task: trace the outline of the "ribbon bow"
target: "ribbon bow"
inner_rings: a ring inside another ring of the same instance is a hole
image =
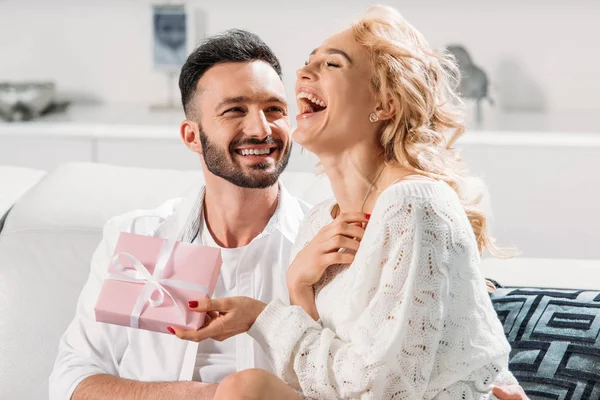
[[[146,301],[152,307],[158,307],[162,305],[166,294],[172,301],[177,310],[182,325],[186,325],[185,313],[169,291],[165,286],[203,293],[210,296],[208,287],[201,285],[184,281],[165,279],[161,278],[174,249],[176,241],[168,240],[164,240],[155,265],[154,271],[151,275],[149,270],[134,256],[126,252],[122,252],[114,255],[111,262],[111,266],[114,272],[108,273],[104,279],[108,279],[139,284],[145,284],[138,298],[131,314],[130,327],[139,329],[139,319]],[[131,267],[126,267],[121,261],[121,256],[126,258],[131,262]],[[155,293],[159,293],[157,299],[152,298]]]

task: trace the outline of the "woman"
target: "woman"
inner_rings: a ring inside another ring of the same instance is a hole
[[[248,331],[271,358],[276,376],[257,370],[234,374],[219,385],[216,398],[269,398],[461,399],[486,398],[493,383],[510,384],[515,382],[507,367],[509,347],[490,301],[479,269],[481,249],[496,251],[487,233],[485,216],[475,208],[477,196],[466,195],[466,173],[451,145],[464,130],[452,85],[456,67],[448,57],[434,53],[419,33],[393,9],[376,6],[350,28],[326,40],[299,71],[296,91],[300,113],[294,139],[317,156],[332,185],[336,199],[317,205],[309,214],[299,232],[287,278],[292,307],[276,301],[268,305],[244,297],[211,301],[196,310],[229,314],[229,321],[238,321],[231,334]],[[195,339],[193,333],[177,332],[180,338]]]

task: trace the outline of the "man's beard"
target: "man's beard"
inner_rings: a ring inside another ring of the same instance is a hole
[[[223,149],[217,144],[211,141],[203,131],[200,131],[200,138],[202,146],[203,157],[208,170],[215,175],[224,179],[237,186],[247,188],[266,188],[275,184],[288,163],[291,152],[291,140],[289,147],[285,148],[284,142],[269,135],[263,141],[253,138],[246,139],[231,143],[228,150]],[[248,168],[257,172],[255,173],[246,173],[242,166],[238,165],[232,158],[228,157],[228,153],[233,154],[235,148],[245,145],[260,145],[262,144],[276,145],[278,150],[281,154],[280,159],[276,162],[274,171],[270,173],[264,171],[272,165],[265,163],[258,163]]]

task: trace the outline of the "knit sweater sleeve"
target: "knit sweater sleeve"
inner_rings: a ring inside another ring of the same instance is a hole
[[[450,203],[435,199],[404,196],[402,202],[389,195],[372,215],[370,223],[371,234],[365,237],[351,267],[354,271],[354,289],[338,295],[340,313],[349,308],[342,327],[344,334],[318,324],[300,308],[275,301],[269,304],[249,332],[272,360],[276,374],[311,398],[397,398],[401,399],[432,398],[464,380],[476,381],[480,370],[494,380],[495,367],[488,368],[489,361],[508,350],[501,346],[481,347],[478,338],[465,337],[473,341],[459,343],[454,341],[465,339],[457,330],[466,330],[463,319],[475,317],[466,310],[451,309],[465,305],[452,299],[457,295],[471,296],[473,281],[467,278],[471,251],[476,248],[473,235],[464,235],[464,219],[448,210]],[[478,389],[468,382],[460,391],[464,399],[482,397],[474,394]],[[485,288],[482,279],[480,291],[485,299]]]

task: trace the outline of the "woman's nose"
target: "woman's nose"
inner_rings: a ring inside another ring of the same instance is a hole
[[[297,79],[301,81],[306,80],[314,80],[316,75],[314,71],[312,65],[308,64],[297,70]]]

